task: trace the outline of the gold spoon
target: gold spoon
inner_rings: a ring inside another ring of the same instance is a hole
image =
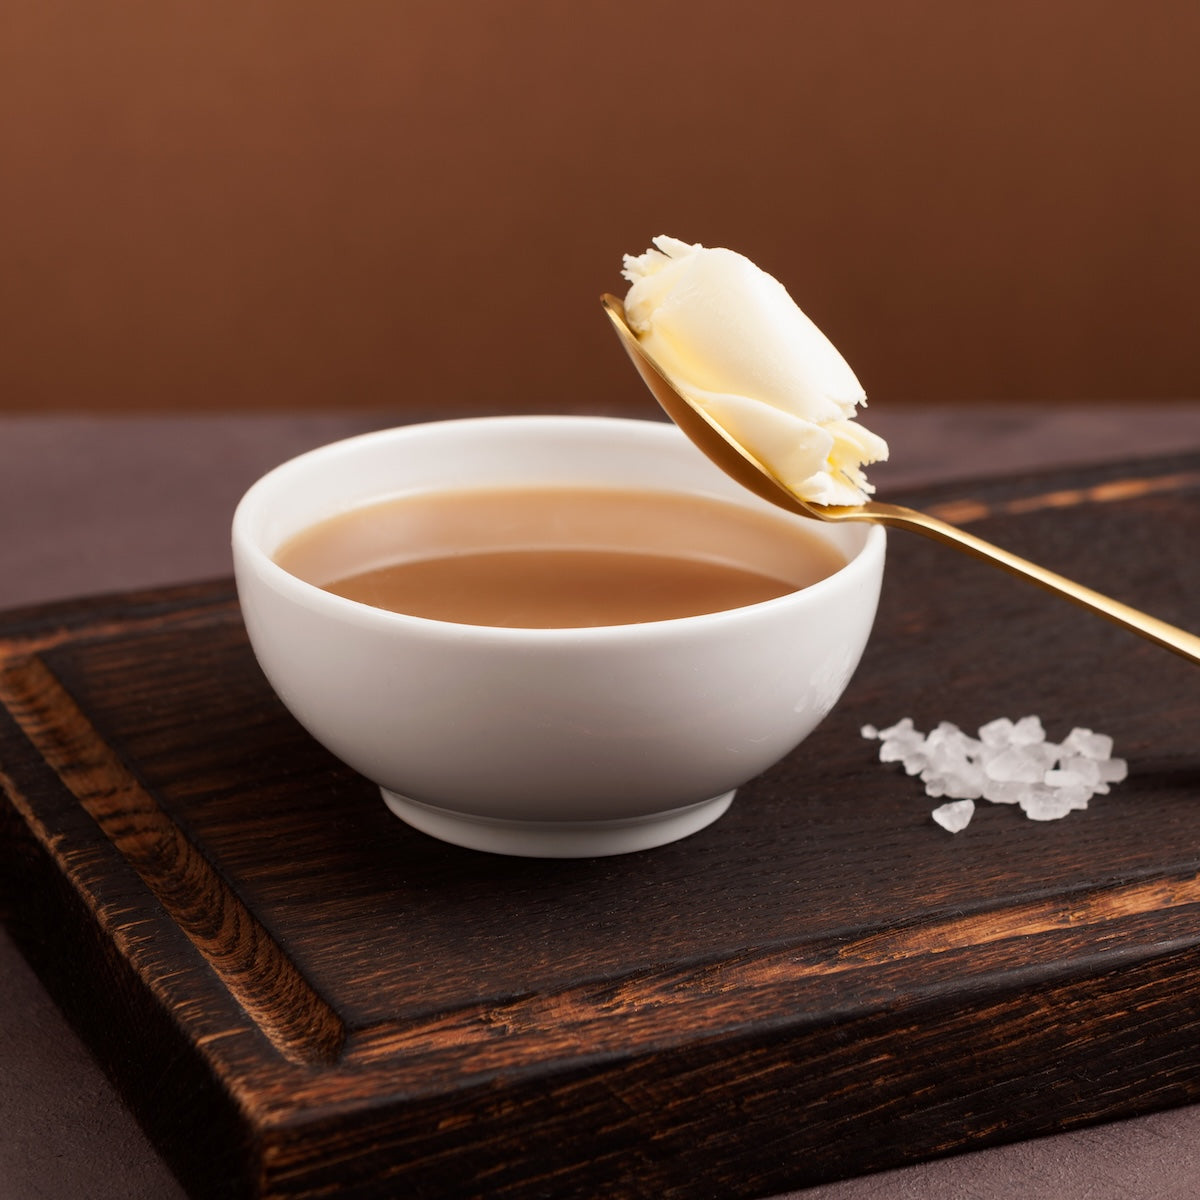
[[[645,350],[627,324],[622,301],[606,293],[601,302],[629,356],[657,401],[688,438],[728,475],[760,497],[794,513],[830,522],[859,521],[912,530],[952,545],[1059,594],[1196,663],[1200,663],[1200,637],[1148,615],[1010,553],[937,518],[905,507],[873,501],[851,506],[820,505],[804,500],[703,410],[687,400]]]

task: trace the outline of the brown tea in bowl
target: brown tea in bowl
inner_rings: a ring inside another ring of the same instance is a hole
[[[610,488],[516,487],[417,493],[397,496],[332,516],[292,537],[274,556],[278,564],[301,579],[340,596],[390,611],[461,624],[527,628],[574,628],[651,622],[727,610],[776,598],[818,582],[846,564],[838,549],[786,518],[705,496]]]

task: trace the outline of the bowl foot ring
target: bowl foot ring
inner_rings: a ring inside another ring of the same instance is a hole
[[[734,796],[733,790],[708,800],[660,813],[624,819],[588,821],[529,821],[500,819],[437,808],[381,788],[382,797],[393,814],[420,831],[441,840],[470,849],[515,856],[549,858],[589,858],[627,853],[654,848],[684,838],[708,826],[726,812]]]

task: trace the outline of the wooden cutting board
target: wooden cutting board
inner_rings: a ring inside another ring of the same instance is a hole
[[[884,597],[873,642],[843,703],[799,750],[742,791],[727,816],[691,839],[647,853],[585,861],[510,860],[432,842],[389,815],[375,789],[316,747],[273,698],[250,654],[229,582],[25,609],[0,620],[0,868],[5,912],[20,945],[196,1197],[749,1197],[1200,1098],[1200,682],[1196,667],[1026,584],[916,536],[892,534]],[[1200,458],[1181,458],[927,492],[910,497],[1037,561],[1179,624],[1200,629]],[[1036,713],[1056,739],[1077,724],[1112,734],[1131,779],[1061,822],[1034,823],[1010,807],[985,805],[962,834],[941,831],[918,782],[879,762],[858,729],[912,715],[920,728]]]

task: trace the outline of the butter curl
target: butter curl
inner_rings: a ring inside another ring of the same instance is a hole
[[[840,353],[792,299],[782,284],[739,253],[659,236],[644,254],[624,256],[624,276],[631,284],[625,299],[626,319],[644,347],[688,399],[699,406],[799,495],[816,503],[859,504],[871,490],[862,465],[887,458],[886,442],[854,421],[858,406],[866,403],[865,391]]]

